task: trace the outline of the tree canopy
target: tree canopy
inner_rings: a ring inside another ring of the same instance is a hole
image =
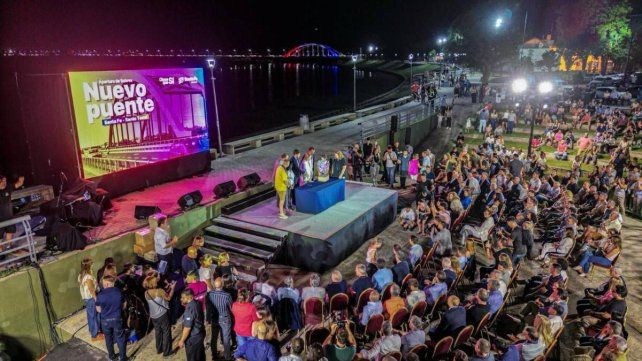
[[[520,23],[507,18],[506,14],[510,14],[509,7],[497,1],[478,1],[456,19],[451,29],[448,42],[448,52],[459,54],[466,65],[480,69],[482,73],[482,83],[487,83],[489,79],[491,70],[518,60],[518,46],[521,39]],[[495,26],[498,17],[502,17],[501,26]]]
[[[598,16],[598,20],[595,28],[598,35],[602,50],[610,57],[614,59],[621,59],[627,56],[627,46],[632,36],[629,14],[633,11],[628,1],[623,1],[607,8]]]

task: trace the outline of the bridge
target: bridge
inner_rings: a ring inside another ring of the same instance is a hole
[[[344,55],[327,45],[314,43],[306,43],[295,47],[286,52],[283,57],[287,58],[294,57],[329,57],[336,58]]]

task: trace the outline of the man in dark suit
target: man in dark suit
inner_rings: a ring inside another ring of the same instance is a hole
[[[295,189],[299,187],[299,179],[301,178],[302,172],[300,164],[301,155],[299,149],[294,149],[292,157],[290,159],[290,169],[294,175],[294,188],[291,192],[292,196],[291,195],[292,204],[296,206],[295,193]]]
[[[410,272],[410,268],[407,257],[404,251],[400,249],[394,249],[393,252],[394,256],[395,264],[392,268],[394,282],[400,285],[403,280]]]
[[[484,288],[480,288],[475,295],[471,304],[468,308],[466,317],[468,322],[475,327],[476,327],[486,314],[490,313],[490,309],[487,303],[489,296],[488,290]]]
[[[448,309],[442,316],[436,328],[429,330],[431,340],[437,342],[443,338],[449,336],[456,337],[458,332],[464,327],[466,326],[466,311],[464,307],[460,305],[460,299],[456,296],[450,295],[447,300]]]

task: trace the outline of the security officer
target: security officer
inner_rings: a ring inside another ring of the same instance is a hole
[[[201,303],[194,300],[194,292],[190,289],[185,289],[181,294],[181,302],[185,307],[185,311],[183,315],[183,330],[178,345],[179,349],[185,347],[187,359],[189,361],[205,361],[205,353],[204,340],[205,336],[204,321],[204,315]]]
[[[96,310],[100,313],[101,327],[104,335],[110,361],[111,360],[116,360],[116,356],[114,350],[114,341],[118,345],[120,361],[127,361],[126,348],[126,341],[125,332],[123,328],[121,313],[124,306],[124,298],[119,288],[114,287],[116,279],[112,275],[107,275],[102,278],[102,291],[98,293],[96,303]]]

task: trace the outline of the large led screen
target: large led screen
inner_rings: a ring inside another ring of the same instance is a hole
[[[204,77],[202,68],[177,68],[172,69],[123,70],[111,71],[69,72],[69,78],[84,177],[91,178],[136,167],[143,166],[209,149],[205,101]]]

